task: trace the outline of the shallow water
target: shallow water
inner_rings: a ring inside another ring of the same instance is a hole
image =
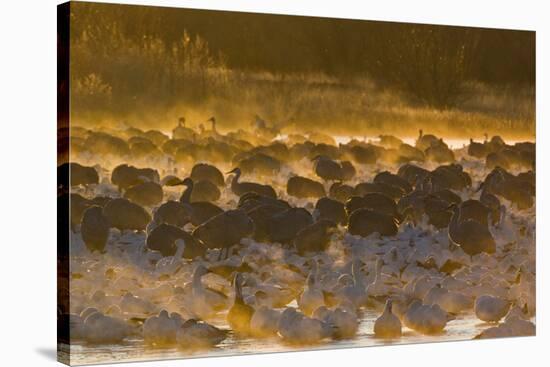
[[[447,324],[444,333],[436,335],[423,335],[404,327],[403,336],[399,339],[388,341],[375,338],[372,331],[375,320],[378,316],[379,312],[369,310],[364,313],[356,338],[345,340],[328,340],[324,343],[305,347],[299,347],[286,344],[278,339],[249,339],[237,338],[232,334],[218,346],[211,349],[191,352],[174,348],[168,348],[158,349],[147,347],[139,340],[129,341],[123,344],[97,346],[71,345],[71,363],[80,365],[122,361],[129,362],[163,359],[172,359],[223,356],[235,355],[294,351],[303,350],[315,350],[403,344],[451,341],[470,340],[482,331],[495,325],[482,322],[473,315],[463,315]]]

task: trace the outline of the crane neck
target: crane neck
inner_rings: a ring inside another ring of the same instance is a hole
[[[388,301],[385,306],[385,312],[391,314],[392,314],[392,302],[390,301]]]
[[[458,225],[460,214],[460,210],[459,208],[455,208],[453,211],[453,214],[450,221],[449,226],[449,232],[454,232],[456,229]]]
[[[239,183],[240,182],[238,182],[242,172],[238,171],[236,172],[235,173],[231,183],[232,187],[238,187]]]
[[[363,282],[362,281],[362,276],[360,273],[360,269],[358,263],[352,263],[352,277],[355,285],[357,286],[361,286]]]
[[[241,279],[239,278],[235,280],[235,304],[243,304],[244,302],[242,292],[242,288]]]
[[[181,204],[182,203],[189,204],[191,203],[191,197],[194,186],[194,184],[193,183],[189,183],[183,193],[180,199]]]
[[[177,249],[173,259],[175,261],[177,261],[181,259],[185,250],[185,245],[186,247],[185,241],[182,239],[178,240],[176,242]]]
[[[196,271],[193,275],[192,284],[192,288],[194,293],[202,291],[202,284],[201,280],[202,276],[197,272]]]

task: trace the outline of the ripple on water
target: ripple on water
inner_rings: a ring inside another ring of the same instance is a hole
[[[264,353],[345,348],[434,342],[470,340],[482,331],[495,325],[482,323],[473,315],[465,315],[449,322],[446,327],[444,333],[436,335],[423,335],[403,326],[403,336],[399,339],[388,341],[375,338],[373,332],[374,322],[378,316],[378,312],[369,310],[364,312],[356,338],[345,340],[327,340],[327,342],[305,347],[298,347],[287,344],[276,338],[264,339],[238,338],[231,333],[227,339],[216,347],[205,350],[188,351],[175,348],[157,348],[145,347],[141,340],[129,340],[122,344],[112,345],[92,346],[77,344],[71,345],[71,363],[80,365],[122,361],[129,362],[163,359],[172,359],[223,356]]]

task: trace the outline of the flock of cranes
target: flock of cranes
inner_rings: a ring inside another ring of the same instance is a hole
[[[413,146],[389,134],[370,142],[355,140],[337,146],[331,137],[321,134],[289,135],[286,140],[275,139],[280,132],[256,116],[255,131],[218,132],[215,118],[209,119],[211,130],[189,128],[182,117],[170,136],[158,130],[143,131],[133,127],[120,131],[97,131],[73,127],[71,153],[76,161],[59,166],[58,203],[70,209],[70,216],[60,219],[71,232],[71,242],[84,244],[79,265],[72,268],[71,307],[59,309],[59,320],[71,322],[71,338],[92,343],[116,343],[137,335],[150,345],[178,345],[182,347],[208,347],[221,343],[229,334],[274,337],[303,346],[329,339],[354,338],[364,309],[381,310],[372,332],[377,338],[401,338],[403,325],[422,334],[442,333],[447,323],[465,313],[475,313],[479,319],[495,324],[477,337],[534,334],[534,232],[534,220],[524,213],[533,213],[535,200],[535,143],[525,142],[508,145],[498,136],[479,144],[473,141],[460,151],[451,149],[442,138],[421,132]],[[217,279],[216,290],[202,278]],[[509,240],[502,237],[512,230]],[[62,181],[70,173],[70,181]]]

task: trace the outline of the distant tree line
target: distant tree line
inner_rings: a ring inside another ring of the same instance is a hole
[[[535,86],[535,32],[336,19],[153,7],[87,3],[73,3],[71,37],[76,40],[89,42],[88,52],[96,54],[99,49],[108,57],[124,41],[129,49],[137,47],[155,47],[157,57],[165,57],[172,64],[177,61],[184,47],[181,40],[188,40],[187,48],[203,48],[192,52],[202,57],[196,66],[203,69],[193,75],[201,80],[204,87],[207,82],[207,69],[216,66],[242,71],[266,71],[277,74],[292,73],[322,73],[352,82],[355,77],[368,77],[383,86],[397,89],[410,97],[411,101],[439,108],[453,107],[459,99],[465,81],[475,81],[497,86],[504,85]],[[114,68],[110,76],[100,75],[111,80],[121,73],[120,69]],[[83,72],[97,66],[97,64],[80,67]],[[166,81],[162,88],[177,88]],[[175,68],[164,77],[169,77],[179,71]],[[104,65],[104,72],[109,73],[107,69],[113,65]],[[128,88],[141,88],[130,84]]]

